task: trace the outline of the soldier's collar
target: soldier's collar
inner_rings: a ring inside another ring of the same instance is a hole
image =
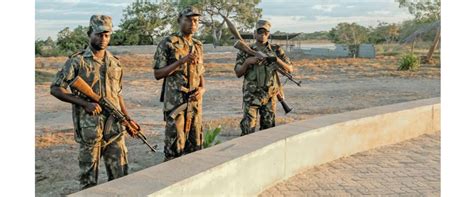
[[[106,56],[109,60],[116,59],[117,59],[110,51],[106,50],[105,51],[105,58]]]
[[[109,59],[109,60],[114,58],[114,57],[111,52],[110,52],[107,50],[105,50],[104,59],[104,60],[101,60],[95,57],[89,45],[85,50],[84,55],[83,53],[83,57],[88,57],[100,62],[106,60],[105,59]]]
[[[183,35],[181,31],[177,31],[179,32],[176,32],[176,35],[182,38],[183,38]]]
[[[191,43],[188,42],[190,41],[187,41],[184,37],[183,33],[180,31],[179,31],[175,34],[179,37],[180,37],[181,40],[183,40],[183,42],[190,44],[192,44],[193,45],[195,41],[193,37],[191,37],[191,42],[190,40]]]
[[[254,42],[251,46],[252,49],[254,49],[258,48],[257,42]],[[267,42],[264,44],[266,48],[271,49],[271,46],[269,42]]]

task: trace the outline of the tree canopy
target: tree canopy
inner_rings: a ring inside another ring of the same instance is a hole
[[[170,17],[167,16],[176,10],[169,1],[162,1],[158,3],[147,1],[135,0],[137,1],[133,2],[123,10],[123,17],[119,26],[120,28],[115,34],[112,40],[112,45],[148,45],[153,44],[155,38],[169,32]]]
[[[67,27],[60,31],[57,35],[57,39],[56,44],[59,48],[67,53],[73,53],[79,51],[83,49],[87,46],[88,42],[88,38],[87,34],[88,28],[89,27],[79,26],[73,30],[71,31],[69,27]]]
[[[258,19],[260,19],[262,15],[262,9],[256,7],[262,0],[251,0],[247,1],[235,0],[181,0],[178,6],[180,9],[188,6],[193,6],[202,11],[201,22],[203,26],[201,33],[205,33],[212,37],[214,46],[221,45],[223,39],[228,40],[231,36],[228,30],[224,29],[225,25],[225,20],[220,16],[223,15],[232,21],[240,31],[244,31],[253,29]]]
[[[348,44],[353,45],[357,45],[366,42],[368,42],[369,34],[369,29],[356,23],[339,23],[336,27],[332,28],[329,33],[329,38],[335,43]]]
[[[414,15],[416,20],[423,23],[430,22],[439,21],[441,18],[441,4],[440,0],[394,0],[399,3],[399,7],[402,8],[408,8],[409,13],[413,15]]]

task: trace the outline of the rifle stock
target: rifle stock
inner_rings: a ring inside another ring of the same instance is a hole
[[[100,96],[95,93],[92,89],[82,78],[78,76],[70,83],[70,87],[75,89],[77,90],[93,101],[97,103],[99,103],[100,99]]]

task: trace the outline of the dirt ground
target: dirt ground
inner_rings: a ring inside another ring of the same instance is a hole
[[[294,76],[303,81],[302,87],[298,87],[288,80],[285,86],[286,102],[295,109],[286,116],[278,104],[277,122],[278,125],[328,114],[338,113],[365,108],[440,96],[440,65],[422,65],[418,71],[397,71],[397,56],[381,56],[374,59],[294,59],[293,63],[296,69]],[[71,105],[57,100],[49,94],[50,81],[56,71],[65,62],[66,57],[38,58],[36,60],[36,132],[36,153],[35,158],[36,196],[63,196],[79,190],[77,157],[78,147],[73,138]],[[164,124],[162,114],[162,104],[158,100],[162,82],[154,80],[152,73],[152,54],[124,54],[118,56],[125,67],[123,90],[124,97],[132,117],[140,124],[152,143],[159,145],[159,154],[151,153],[139,140],[127,138],[127,144],[129,152],[130,173],[161,163],[163,155]],[[224,141],[240,136],[239,122],[242,116],[241,103],[241,94],[242,78],[236,78],[233,72],[234,52],[205,54],[206,72],[206,92],[203,103],[203,116],[205,128],[213,128],[220,125],[223,129],[219,138]],[[102,163],[99,183],[105,182],[107,178]]]

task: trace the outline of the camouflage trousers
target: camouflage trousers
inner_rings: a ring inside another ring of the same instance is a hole
[[[166,123],[165,134],[165,146],[164,144],[165,161],[181,156],[181,155],[189,153],[202,149],[203,143],[202,115],[201,111],[198,107],[196,102],[193,108],[193,113],[189,116],[190,122],[190,126],[189,131],[185,131],[185,121],[186,119],[184,111],[179,113],[178,114],[175,119],[169,117],[169,112],[165,112],[164,115]]]
[[[244,110],[243,118],[240,123],[240,127],[242,132],[241,135],[242,136],[255,132],[256,128],[257,120],[257,116],[260,115],[260,130],[270,128],[275,126],[275,122],[276,100],[277,102],[276,95],[268,100],[268,102],[261,103],[260,105],[256,105],[250,102],[243,102],[243,112]]]
[[[99,170],[100,157],[104,159],[107,175],[109,181],[126,175],[128,174],[128,168],[127,149],[125,143],[125,137],[123,135],[104,147],[100,147],[108,140],[119,134],[121,130],[117,124],[113,126],[109,133],[103,133],[103,126],[102,122],[98,127],[87,127],[79,129],[81,138],[80,145],[79,156],[78,156],[80,172],[79,179],[82,189],[83,189],[97,185]]]

